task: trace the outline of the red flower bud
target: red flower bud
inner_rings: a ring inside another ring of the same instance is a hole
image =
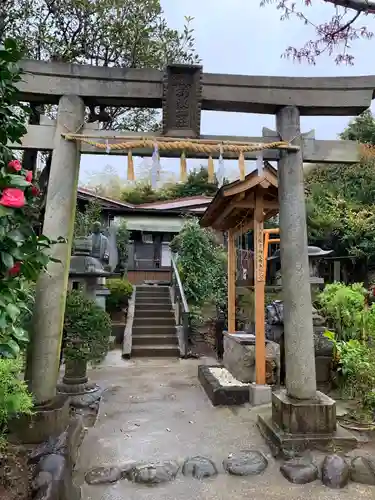
[[[22,166],[19,160],[13,160],[8,163],[8,168],[11,170],[17,171],[17,172],[21,170],[22,168]]]
[[[39,188],[37,186],[33,185],[31,188],[31,194],[35,197],[39,196],[40,192]]]
[[[24,193],[21,189],[17,188],[7,188],[3,190],[0,200],[0,205],[11,208],[22,208],[26,202]]]
[[[11,276],[15,276],[19,274],[21,270],[21,262],[16,262],[13,266],[13,267],[8,270],[8,274]]]
[[[33,176],[33,175],[32,171],[27,171],[26,174],[25,178],[27,182],[30,182],[31,183]]]

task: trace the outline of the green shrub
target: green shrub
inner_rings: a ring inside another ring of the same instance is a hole
[[[118,252],[119,264],[120,269],[123,273],[126,270],[128,261],[128,252],[130,236],[130,232],[127,228],[127,224],[124,220],[120,222],[117,228],[116,235],[116,239]]]
[[[21,359],[0,359],[0,439],[6,430],[9,419],[15,416],[23,414],[30,414],[33,407],[32,398],[27,389],[25,382],[21,379],[22,365]]]
[[[109,339],[112,329],[110,316],[99,306],[93,301],[85,297],[81,291],[74,290],[67,294],[66,306],[64,324],[64,355],[66,359],[83,360],[93,362],[99,362],[103,360],[107,353],[109,348]]]
[[[195,218],[187,218],[180,232],[171,242],[171,248],[173,252],[178,253],[178,258],[177,265],[188,303],[193,306],[202,307],[207,303],[212,303],[216,305],[224,305],[227,301],[227,255],[223,246],[218,243],[216,235],[212,230],[201,228],[199,224],[199,220]]]
[[[366,343],[351,339],[346,342],[337,339],[336,335],[332,332],[327,331],[324,335],[333,342],[335,350],[335,361],[338,377],[338,385],[345,397],[360,399],[361,406],[365,409],[371,410],[375,409],[375,395],[373,391],[375,387],[375,351]]]
[[[317,298],[316,304],[321,313],[328,321],[329,328],[335,331],[337,340],[341,340],[346,341],[351,339],[366,340],[374,334],[375,322],[375,307],[374,305],[369,308],[366,307],[366,301],[365,297],[367,292],[362,283],[357,283],[350,285],[335,282],[326,286],[324,290]]]
[[[107,298],[106,302],[106,306],[108,311],[112,312],[120,310],[126,306],[128,302],[128,300],[131,296],[133,291],[133,287],[131,283],[127,280],[123,279],[112,279],[107,281],[107,286],[110,291],[110,294]]]

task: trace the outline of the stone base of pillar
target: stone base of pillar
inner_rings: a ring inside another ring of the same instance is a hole
[[[70,412],[69,398],[65,395],[58,394],[51,400],[43,404],[34,406],[32,415],[22,415],[16,418],[11,419],[8,425],[10,432],[10,442],[14,437],[17,442],[21,442],[27,444],[38,444],[58,436],[64,432],[69,424]]]
[[[283,390],[272,394],[272,415],[263,415],[258,417],[258,426],[263,436],[268,443],[274,456],[289,456],[307,449],[317,448],[329,450],[333,448],[352,449],[356,447],[358,443],[356,437],[351,433],[337,424],[336,419],[336,402],[321,392],[317,392],[317,399],[305,401],[292,399]]]
[[[68,395],[66,396],[75,395],[81,395],[91,393],[100,390],[100,387],[96,384],[88,381],[84,383],[71,384],[61,383],[57,385],[57,390],[59,394]]]

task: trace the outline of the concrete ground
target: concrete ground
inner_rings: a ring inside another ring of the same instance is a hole
[[[330,490],[317,481],[309,485],[300,486],[292,485],[281,476],[278,463],[272,458],[255,425],[257,412],[248,407],[226,408],[214,408],[197,381],[197,365],[204,363],[210,364],[213,360],[206,359],[196,360],[140,360],[123,361],[119,351],[111,351],[102,367],[90,371],[90,379],[110,388],[103,399],[96,425],[89,429],[82,445],[77,465],[76,482],[82,485],[82,496],[84,500],[242,500],[303,500],[310,498],[326,500],[361,498],[366,499],[375,499],[375,488],[352,483],[344,490]],[[216,478],[201,481],[178,475],[175,481],[153,487],[133,484],[124,480],[111,485],[90,486],[84,482],[84,473],[95,466],[120,465],[130,461],[154,461],[166,459],[182,460],[196,454],[211,458],[216,464],[220,472]],[[256,449],[264,452],[269,460],[269,466],[262,475],[244,478],[231,476],[223,472],[221,463],[229,453],[246,449]]]

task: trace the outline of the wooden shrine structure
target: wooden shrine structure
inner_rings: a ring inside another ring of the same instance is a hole
[[[265,290],[266,268],[265,247],[264,234],[264,222],[279,212],[277,171],[270,165],[266,163],[263,168],[256,170],[248,175],[243,179],[224,186],[220,189],[208,207],[201,221],[202,227],[211,227],[216,230],[228,232],[228,333],[235,333],[236,329],[236,238],[245,234],[252,229],[254,233],[254,271],[256,353],[256,384],[265,385],[266,381],[265,325]]]
[[[303,176],[303,163],[357,163],[361,155],[361,146],[352,141],[316,140],[313,131],[302,133],[300,127],[300,116],[355,116],[370,107],[375,88],[375,76],[302,78],[214,74],[204,73],[201,66],[177,65],[169,66],[164,70],[97,67],[51,62],[23,61],[24,79],[18,84],[19,100],[36,104],[58,104],[57,121],[42,118],[39,125],[29,125],[21,144],[9,144],[13,148],[53,151],[49,179],[43,232],[52,239],[66,238],[67,244],[55,245],[51,255],[61,263],[51,262],[45,275],[41,276],[38,282],[34,318],[32,385],[38,388],[34,393],[37,403],[51,400],[55,395],[74,221],[80,158],[81,153],[153,155],[157,146],[160,156],[180,157],[207,158],[210,166],[212,158],[239,158],[241,181],[222,190],[214,206],[219,202],[227,214],[218,224],[230,234],[230,270],[233,270],[233,237],[236,227],[241,227],[240,213],[254,212],[256,232],[259,236],[265,210],[276,210],[276,187],[271,180],[248,177],[244,179],[243,164],[245,159],[257,159],[260,150],[264,160],[277,161],[281,261],[284,296],[285,357],[286,363],[286,390],[273,394],[273,415],[262,423],[263,431],[275,441],[290,444],[302,434],[327,442],[335,436],[337,427],[334,401],[317,391],[316,383]],[[87,121],[87,106],[141,107],[162,109],[162,125],[159,133],[151,134],[95,130]],[[202,110],[272,114],[276,115],[276,130],[263,129],[261,137],[201,136],[200,126]],[[258,250],[257,283],[263,283],[264,257]],[[237,207],[235,211],[227,209],[227,198]],[[247,198],[253,181],[254,200]],[[255,246],[260,247],[264,241],[258,238]],[[233,296],[233,279],[228,295]],[[229,326],[233,330],[233,312]],[[271,177],[271,173],[265,170],[263,175]]]

